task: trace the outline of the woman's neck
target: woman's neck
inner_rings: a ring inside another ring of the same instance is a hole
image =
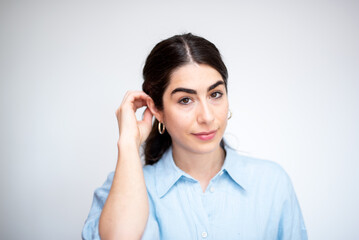
[[[204,192],[208,185],[210,180],[219,172],[223,165],[225,154],[223,148],[219,146],[216,150],[206,153],[195,153],[178,148],[180,147],[173,146],[172,148],[173,158],[176,165],[182,170],[200,182],[203,192]]]

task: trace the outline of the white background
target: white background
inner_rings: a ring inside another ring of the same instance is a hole
[[[127,89],[140,89],[142,82],[141,71],[147,54],[158,41],[179,33],[190,32],[203,36],[216,44],[223,56],[229,70],[229,99],[233,117],[229,122],[226,138],[240,151],[246,154],[275,161],[282,165],[291,177],[301,206],[310,239],[359,239],[359,178],[358,174],[359,112],[359,1],[209,1],[183,1],[160,0],[151,1],[0,1],[0,109],[1,113],[0,138],[1,177],[0,239],[80,239],[81,230],[90,208],[93,191],[103,183],[116,164],[118,132],[115,111]]]

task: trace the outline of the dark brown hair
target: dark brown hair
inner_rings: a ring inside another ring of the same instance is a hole
[[[163,94],[169,83],[172,72],[178,68],[189,63],[205,64],[210,66],[217,70],[221,75],[224,81],[226,90],[227,90],[227,82],[228,74],[227,69],[222,60],[220,53],[214,44],[204,38],[188,33],[189,34],[177,35],[160,42],[153,48],[146,60],[143,70],[143,75],[144,81],[142,87],[144,92],[150,96],[153,100],[155,105],[158,110],[163,110]],[[145,164],[154,164],[160,159],[165,151],[171,146],[172,142],[171,138],[167,131],[161,135],[158,131],[158,121],[156,118],[150,134],[145,143],[144,150],[145,160]],[[221,145],[223,148],[224,142],[222,138]]]

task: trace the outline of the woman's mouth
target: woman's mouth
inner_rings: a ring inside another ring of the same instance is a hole
[[[201,140],[206,141],[210,140],[214,138],[217,132],[217,130],[213,130],[215,131],[204,132],[194,133],[193,135],[197,137],[197,138]]]

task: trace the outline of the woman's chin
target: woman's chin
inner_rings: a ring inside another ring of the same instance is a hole
[[[179,144],[173,143],[173,148],[179,148],[176,150],[182,149],[182,150],[196,154],[207,154],[212,153],[216,151],[220,148],[220,145],[221,139],[213,139],[209,141],[191,141],[190,144]]]

